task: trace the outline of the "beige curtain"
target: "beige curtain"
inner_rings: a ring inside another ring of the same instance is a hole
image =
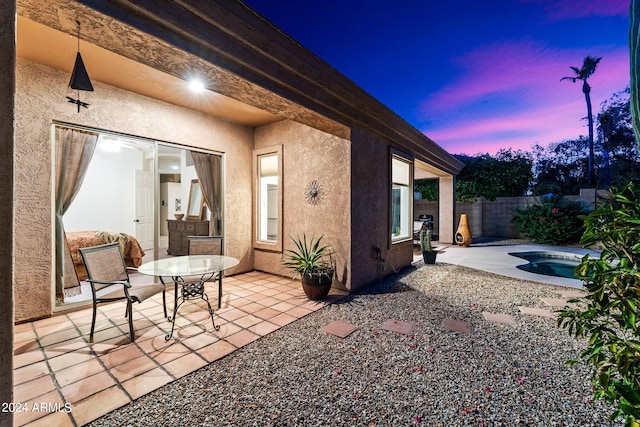
[[[56,146],[55,209],[56,215],[55,224],[56,256],[56,297],[58,301],[63,302],[65,296],[72,296],[80,293],[80,288],[66,241],[63,220],[63,216],[72,202],[80,188],[96,146],[98,138],[98,133],[84,131],[61,127],[56,127]]]
[[[211,213],[211,218],[210,235],[221,235],[222,231],[221,186],[221,157],[217,155],[193,151],[190,152],[193,159],[196,172],[203,195],[203,198],[207,207]]]

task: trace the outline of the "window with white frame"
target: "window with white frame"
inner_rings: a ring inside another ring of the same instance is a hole
[[[278,239],[279,189],[279,165],[277,153],[268,153],[270,154],[259,155],[257,159],[258,171],[257,229],[257,239],[259,242],[272,243],[276,243]]]
[[[391,169],[392,182],[391,195],[391,237],[393,242],[405,240],[411,237],[411,199],[410,195],[411,173],[411,161],[395,155],[392,156]]]

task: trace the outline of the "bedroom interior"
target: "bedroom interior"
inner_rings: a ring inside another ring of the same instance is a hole
[[[73,292],[67,292],[66,285],[64,300],[57,299],[57,309],[68,309],[91,302],[91,293],[82,259],[79,253],[78,248],[119,241],[127,266],[136,267],[145,262],[183,254],[181,245],[188,235],[208,235],[210,214],[203,202],[191,151],[167,143],[102,131],[98,135],[95,148],[80,187],[63,217],[64,231],[70,258],[66,257],[64,270],[69,270],[68,263],[73,263],[74,283],[81,285]],[[130,274],[132,285],[145,284],[154,278],[135,273]]]

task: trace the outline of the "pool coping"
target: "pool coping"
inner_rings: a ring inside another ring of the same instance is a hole
[[[474,246],[473,244],[468,247],[463,247],[455,245],[448,246],[439,251],[437,262],[464,266],[509,277],[572,288],[583,289],[583,284],[580,280],[536,274],[524,271],[517,268],[522,262],[521,258],[508,254],[512,252],[533,252],[538,251],[562,253],[566,255],[574,254],[579,258],[588,253],[599,257],[598,253],[584,248],[572,247],[563,247],[534,244],[523,244],[486,246],[482,245]]]

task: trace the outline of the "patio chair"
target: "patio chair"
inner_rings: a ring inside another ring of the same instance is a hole
[[[223,255],[223,250],[224,236],[188,236],[188,255]],[[218,280],[218,309],[221,309],[222,289],[222,273],[218,272],[212,277],[207,277],[206,281]]]
[[[103,245],[79,249],[87,271],[88,281],[91,285],[93,304],[93,314],[90,335],[90,343],[93,339],[98,304],[122,300],[127,300],[125,315],[128,319],[131,342],[135,341],[132,313],[132,305],[135,301],[139,303],[163,291],[164,314],[167,318],[166,306],[164,299],[165,285],[159,283],[148,285],[131,286],[127,270],[137,270],[131,267],[127,268],[118,242]]]

